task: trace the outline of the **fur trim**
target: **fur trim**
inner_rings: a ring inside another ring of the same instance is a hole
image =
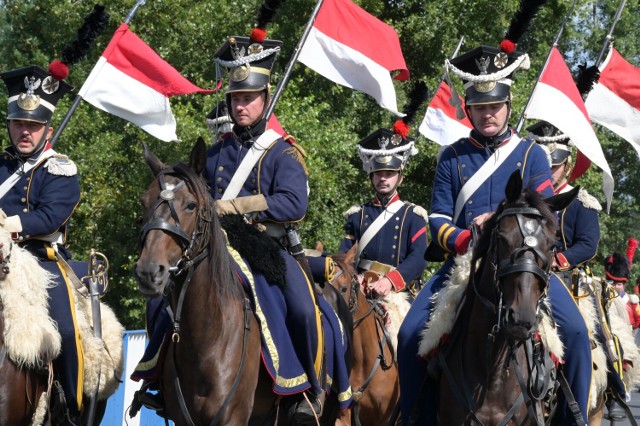
[[[592,370],[591,387],[589,406],[592,409],[596,407],[598,402],[599,397],[606,388],[607,384],[607,371],[605,350],[597,339],[592,337],[592,343],[594,347],[592,350],[592,363],[594,367]],[[592,296],[588,296],[579,299],[577,304],[580,312],[584,320],[590,336],[596,336],[596,326],[598,319],[596,307]]]
[[[580,188],[577,199],[580,200],[585,207],[591,209],[598,211],[601,211],[602,209],[601,205],[597,199],[589,194],[586,189]]]
[[[78,324],[80,331],[83,350],[84,364],[84,376],[83,393],[89,397],[98,385],[98,400],[105,400],[115,392],[119,386],[124,369],[123,342],[124,328],[119,322],[111,308],[100,302],[101,316],[102,340],[93,335],[91,298],[83,296],[74,291],[76,305]]]
[[[277,285],[284,290],[287,274],[285,261],[282,256],[281,251],[281,246],[272,238],[265,233],[260,231],[253,225],[247,223],[242,215],[225,215],[220,218],[220,222],[222,227],[226,232],[228,242],[248,263],[254,271],[262,273],[269,283]]]
[[[462,256],[456,256],[455,261],[455,266],[452,268],[450,276],[445,282],[444,286],[439,292],[432,296],[434,304],[434,308],[430,317],[421,335],[418,354],[426,358],[429,353],[438,346],[443,335],[449,333],[453,328],[469,278],[471,255],[470,251]]]
[[[343,217],[346,219],[348,219],[351,215],[359,212],[362,210],[362,206],[360,205],[356,206],[353,206],[343,213]]]
[[[611,329],[612,333],[618,337],[624,356],[624,361],[630,361],[633,365],[623,373],[623,379],[628,391],[632,388],[634,384],[638,382],[640,374],[640,352],[638,347],[635,343],[632,327],[629,323],[629,318],[626,309],[626,303],[620,298],[615,298],[613,304],[618,305],[623,309],[616,309],[616,315],[610,315]]]
[[[424,330],[422,331],[418,354],[426,358],[430,352],[438,346],[443,335],[450,333],[452,330],[463,302],[463,297],[468,284],[470,271],[471,250],[464,255],[456,257],[454,266],[449,277],[446,281],[442,290],[433,296],[434,306],[431,316]],[[552,325],[551,320],[544,315],[539,327],[543,343],[556,357],[562,359],[564,352],[563,347],[557,332]]]
[[[74,162],[66,156],[62,155],[58,155],[49,158],[44,167],[47,168],[48,172],[54,175],[69,176],[75,176],[77,173],[77,168]]]
[[[61,339],[56,323],[48,316],[48,295],[46,290],[53,285],[55,278],[41,267],[37,259],[30,253],[24,249],[12,244],[10,234],[3,229],[0,229],[0,240],[4,245],[3,250],[6,258],[10,253],[9,272],[0,286],[0,300],[5,321],[4,340],[9,357],[16,365],[28,368],[42,368],[58,356],[61,350]]]
[[[396,292],[392,290],[387,295],[382,298],[383,305],[388,319],[386,327],[392,340],[393,347],[397,358],[397,338],[399,329],[411,305],[409,298],[410,293],[406,291]]]
[[[414,205],[413,210],[414,213],[423,218],[424,218],[427,223],[428,223],[429,218],[428,217],[428,213],[426,209],[421,206],[417,205]]]

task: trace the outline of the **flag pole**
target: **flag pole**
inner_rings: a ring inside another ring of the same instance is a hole
[[[307,39],[324,0],[318,0],[310,17],[307,23],[302,36],[296,47],[292,56],[288,63],[286,70],[282,78],[278,84],[265,114],[265,119],[267,122],[275,109],[275,105],[280,97],[290,77],[293,68],[299,56],[302,47]]]
[[[569,18],[573,13],[577,0],[573,0],[571,7],[565,16],[561,26],[550,48],[544,64],[539,72],[534,86],[525,106],[516,127],[516,133],[519,133],[523,125],[526,118],[526,112],[530,105],[534,94],[541,77],[549,62],[554,48],[556,47],[560,39],[565,28]]]
[[[617,23],[620,20],[621,14],[626,4],[626,0],[621,0],[615,15],[608,33],[605,38],[602,48],[596,61],[594,66],[599,67],[600,63],[601,64],[608,49],[612,46],[613,42],[613,38],[612,34]]]
[[[74,113],[80,103],[82,97],[77,94],[69,109],[60,124],[56,129],[54,134],[50,141],[50,145],[54,147],[59,137],[62,132],[66,127],[71,117]],[[138,0],[134,6],[128,14],[124,21],[125,24],[129,24],[136,12],[138,8],[146,3],[146,0]]]

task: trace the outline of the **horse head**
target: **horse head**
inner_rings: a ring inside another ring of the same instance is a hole
[[[211,223],[217,220],[205,181],[202,176],[206,163],[206,146],[203,139],[199,138],[191,153],[189,165],[180,163],[172,167],[166,166],[144,145],[144,158],[155,177],[141,199],[143,210],[143,224],[139,239],[140,254],[135,266],[135,274],[138,280],[141,293],[149,298],[169,292],[177,277],[186,275],[186,271],[205,256],[210,237]]]
[[[520,172],[516,171],[511,176],[507,184],[505,193],[506,197],[493,216],[485,225],[484,230],[474,251],[472,264],[476,265],[476,260],[483,258],[484,268],[474,280],[474,285],[481,300],[496,311],[498,316],[496,327],[504,327],[509,337],[517,341],[521,341],[529,337],[536,330],[541,306],[546,295],[556,239],[556,220],[553,212],[565,208],[576,197],[579,187],[569,192],[545,199],[537,192],[528,188],[523,190],[523,184]]]
[[[344,299],[352,313],[357,307],[357,299],[360,289],[360,285],[354,263],[357,250],[357,242],[352,248],[345,253],[337,253],[330,255],[336,267],[335,273],[330,283]]]

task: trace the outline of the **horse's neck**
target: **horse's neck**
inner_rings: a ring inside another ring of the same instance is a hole
[[[205,262],[202,262],[194,271],[188,288],[184,293],[184,298],[180,312],[180,328],[185,338],[200,342],[216,340],[223,334],[225,322],[235,322],[235,318],[243,313],[243,299],[237,295],[237,292],[219,290],[219,286],[235,285],[234,282],[211,282]],[[172,306],[174,317],[178,314],[180,294],[185,283],[181,283],[172,294]],[[233,277],[229,276],[230,281]]]

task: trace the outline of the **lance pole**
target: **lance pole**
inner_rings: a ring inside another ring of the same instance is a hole
[[[69,109],[60,124],[57,128],[53,136],[50,141],[52,148],[56,143],[60,135],[67,125],[78,106],[82,98],[80,95],[76,95]],[[125,24],[129,24],[136,12],[138,8],[146,3],[146,0],[138,0],[127,16],[124,21]]]
[[[605,38],[602,48],[596,61],[595,66],[598,67],[602,62],[607,51],[611,46],[613,42],[613,32],[615,27],[617,23],[620,19],[622,12],[626,4],[626,0],[621,0],[613,19],[610,29]]]
[[[526,118],[526,112],[530,105],[534,94],[542,74],[546,68],[550,60],[550,58],[554,48],[556,48],[559,41],[565,28],[569,18],[573,13],[577,0],[574,0],[569,10],[565,16],[561,26],[550,48],[544,64],[540,70],[536,79],[535,84],[524,108],[516,127],[516,132],[519,133],[523,125]]]
[[[292,56],[288,63],[286,70],[282,78],[278,84],[265,114],[265,118],[267,122],[274,111],[275,106],[289,80],[292,70],[299,56],[302,47],[307,39],[324,0],[318,0],[315,6],[310,18],[307,23],[302,36],[296,47]]]

